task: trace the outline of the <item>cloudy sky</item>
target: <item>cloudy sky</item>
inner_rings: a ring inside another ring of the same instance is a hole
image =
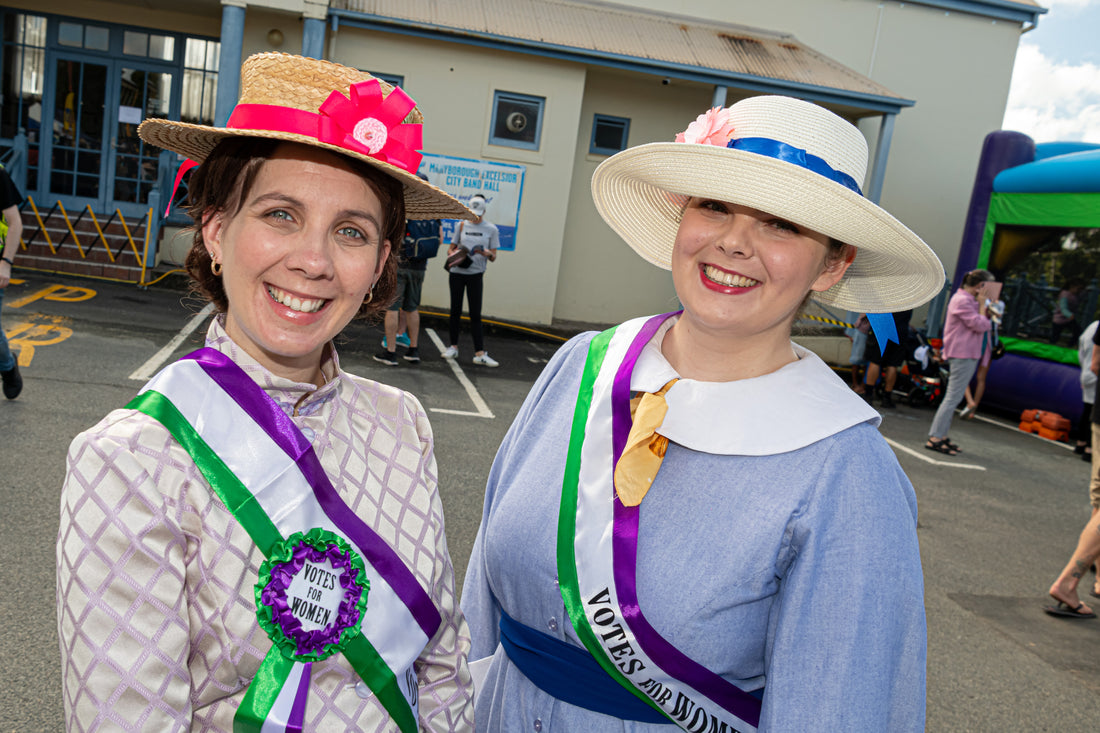
[[[1041,15],[1037,27],[1021,37],[1013,74],[1003,129],[1019,131],[1029,135],[1038,142],[1080,140],[1100,143],[1100,0],[1040,0],[1040,4],[1049,9],[1048,13]]]

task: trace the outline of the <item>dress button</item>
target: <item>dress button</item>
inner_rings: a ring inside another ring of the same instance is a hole
[[[558,623],[556,618],[551,617],[548,622],[548,628],[552,631],[557,631],[558,627]]]
[[[541,719],[536,718],[534,722],[533,726],[536,733],[540,733],[542,730],[542,723]]]
[[[302,427],[301,431],[303,435],[308,441],[312,443],[315,437],[315,431],[308,427]]]
[[[355,684],[355,689],[358,696],[363,699],[367,699],[373,696],[373,692],[364,681],[360,680]]]

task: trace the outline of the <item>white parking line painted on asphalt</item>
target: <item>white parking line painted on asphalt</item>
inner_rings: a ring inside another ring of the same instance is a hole
[[[186,326],[166,345],[128,377],[132,380],[148,381],[161,367],[167,361],[182,342],[195,331],[214,310],[214,303],[208,303],[206,307],[190,320]]]
[[[440,408],[428,408],[433,412],[493,419],[495,417],[484,400],[459,365],[456,359],[444,359],[449,365],[459,382],[464,387],[478,412],[463,411]],[[442,341],[432,327],[424,329],[441,354],[447,350]]]
[[[931,464],[948,467],[983,471],[987,470],[985,466],[974,464],[959,463],[953,460],[940,460],[927,456],[884,436],[886,442],[894,448],[914,457]]]

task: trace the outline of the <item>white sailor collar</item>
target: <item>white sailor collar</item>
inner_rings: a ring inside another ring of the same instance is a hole
[[[798,360],[761,377],[727,382],[706,382],[681,378],[661,353],[661,342],[677,318],[669,318],[658,330],[639,356],[631,378],[631,391],[655,392],[674,377],[680,379],[666,394],[668,411],[658,432],[671,441],[694,450],[721,455],[773,455],[800,449],[865,421],[877,427],[882,417],[856,394],[814,353],[796,344],[791,344]]]

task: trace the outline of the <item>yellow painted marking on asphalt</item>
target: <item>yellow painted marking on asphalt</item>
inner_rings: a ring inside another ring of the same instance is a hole
[[[53,345],[65,340],[73,335],[72,329],[55,324],[44,324],[24,323],[15,326],[12,330],[6,332],[10,347],[13,351],[18,349],[18,364],[22,367],[29,367],[32,361],[36,347]]]
[[[37,300],[46,300],[62,302],[78,302],[90,299],[96,296],[96,291],[81,287],[57,284],[52,284],[40,290],[8,303],[9,308],[19,308]]]

